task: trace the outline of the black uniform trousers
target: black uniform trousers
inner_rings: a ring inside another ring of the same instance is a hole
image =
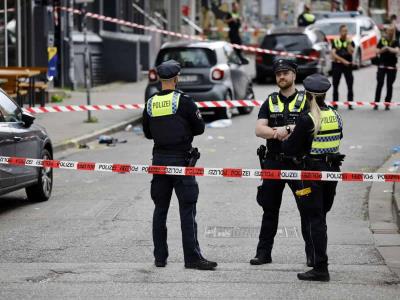
[[[332,208],[335,196],[336,195],[337,181],[315,181],[309,182],[305,184],[311,185],[311,196],[314,202],[322,204],[322,210],[324,219],[323,222],[325,229],[325,235],[327,231],[326,216],[327,214]],[[340,167],[337,165],[323,161],[316,161],[308,164],[307,169],[314,171],[319,171],[340,172]],[[313,246],[313,241],[309,239],[307,241],[305,238],[306,246],[306,251],[307,255],[311,261],[315,264]],[[304,231],[309,230],[310,226],[306,223],[302,224],[302,231],[304,237]],[[306,235],[306,237],[310,238],[310,235]],[[326,246],[327,244],[327,234],[326,236]]]
[[[377,75],[377,84],[375,96],[375,102],[380,102],[382,88],[383,88],[385,76],[386,76],[386,85],[387,91],[386,95],[385,102],[391,102],[393,90],[393,84],[395,81],[397,73],[397,69],[391,69],[379,68],[378,66]]]
[[[333,95],[333,101],[337,102],[339,99],[339,92],[338,92],[340,80],[342,75],[343,74],[345,78],[348,90],[347,99],[347,101],[353,101],[353,84],[354,78],[353,80],[352,66],[347,66],[343,64],[337,63],[333,62],[335,63],[332,63],[332,73]]]
[[[154,254],[155,260],[160,261],[166,260],[168,256],[167,233],[166,223],[172,192],[174,189],[178,199],[181,224],[182,240],[185,263],[193,262],[203,258],[200,249],[197,237],[196,207],[199,191],[198,185],[194,176],[157,175],[153,175],[153,179],[151,183],[151,196],[154,202],[155,206],[153,217],[153,230]],[[153,165],[167,166],[186,166],[186,161],[184,155],[160,154],[153,154]]]
[[[326,225],[325,214],[323,210],[323,197],[316,197],[322,190],[313,182],[309,181],[277,180],[263,180],[263,184],[259,187],[257,195],[257,202],[264,210],[256,255],[257,257],[270,256],[278,226],[279,216],[279,212],[282,199],[282,194],[286,184],[288,184],[294,194],[301,218],[301,226],[303,238],[306,246],[305,248],[307,257],[309,257],[316,267],[326,268],[328,259],[326,252],[327,244]],[[296,169],[296,165],[286,162],[271,160],[266,160],[264,167],[266,169],[277,169],[281,170]]]

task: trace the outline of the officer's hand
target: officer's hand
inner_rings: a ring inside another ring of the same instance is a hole
[[[287,137],[288,135],[288,133],[285,127],[278,127],[274,128],[276,129],[276,136],[277,136],[276,138],[281,141]]]

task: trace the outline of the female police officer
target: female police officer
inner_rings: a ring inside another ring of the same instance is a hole
[[[306,98],[310,103],[310,111],[303,114],[298,118],[293,132],[283,143],[282,148],[284,153],[289,156],[296,157],[298,161],[302,161],[305,168],[310,170],[327,171],[338,171],[344,156],[339,154],[340,141],[342,137],[342,121],[340,115],[333,109],[324,104],[325,95],[331,84],[327,78],[319,74],[314,74],[306,78],[303,83],[306,91]],[[322,281],[329,281],[328,258],[326,253],[327,243],[327,236],[326,215],[332,206],[336,190],[337,182],[311,181],[297,181],[292,183],[299,209],[304,218],[306,227],[304,231],[308,236],[304,238],[309,243],[312,251],[306,255],[311,255],[313,269],[307,272],[298,274],[299,280]]]

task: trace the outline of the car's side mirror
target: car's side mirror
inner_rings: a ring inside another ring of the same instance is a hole
[[[22,112],[22,119],[21,119],[24,124],[25,127],[28,128],[33,124],[35,117],[28,113],[24,112]]]

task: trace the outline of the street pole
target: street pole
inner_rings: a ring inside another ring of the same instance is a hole
[[[90,59],[90,55],[88,42],[87,37],[87,18],[86,14],[87,8],[87,4],[88,3],[84,2],[82,8],[82,26],[84,41],[84,65],[85,73],[84,71],[86,87],[87,101],[87,105],[91,105],[91,80]],[[88,111],[88,117],[86,121],[87,123],[93,122],[91,115],[91,111],[89,109]]]
[[[4,0],[4,35],[5,37],[4,42],[5,52],[4,50],[5,56],[5,66],[8,67],[8,32],[7,28],[8,20],[8,11],[7,0]]]
[[[71,82],[71,86],[72,90],[76,90],[76,84],[74,66],[75,65],[74,58],[74,45],[73,38],[74,20],[72,11],[67,13],[68,21],[68,32],[69,52],[69,78]],[[69,8],[73,9],[74,7],[74,0],[69,0]]]

